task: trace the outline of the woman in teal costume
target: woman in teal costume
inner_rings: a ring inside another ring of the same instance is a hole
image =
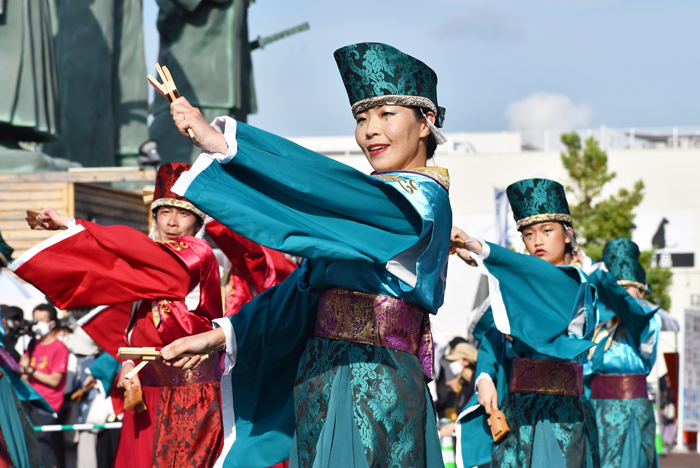
[[[497,245],[470,238],[458,228],[453,229],[453,242],[467,242],[456,252],[466,261],[475,260],[489,281],[491,314],[485,313],[479,322],[494,321],[487,329],[482,322],[475,327],[481,340],[477,362],[477,393],[459,419],[458,430],[459,451],[465,467],[492,462],[492,466],[507,467],[569,468],[594,466],[596,458],[593,429],[583,398],[582,368],[596,324],[593,289],[582,271],[572,264],[576,255],[574,234],[563,187],[555,181],[544,179],[530,179],[517,182],[508,187],[507,192],[517,225],[530,256],[518,254]],[[486,420],[493,408],[502,408],[511,431],[503,440],[494,445]]]
[[[435,417],[425,381],[432,378],[432,340],[429,318],[443,303],[451,224],[447,170],[424,166],[443,137],[437,128],[442,125],[445,110],[437,105],[435,73],[423,63],[385,44],[363,43],[341,48],[334,53],[356,118],[356,139],[375,171],[371,177],[281,138],[228,118],[216,118],[211,128],[183,98],[174,102],[171,109],[175,123],[183,134],[191,127],[203,152],[191,170],[182,176],[173,189],[236,232],[264,246],[307,259],[287,280],[243,306],[238,314],[220,321],[214,332],[186,338],[163,349],[164,356],[177,366],[191,367],[200,358],[172,359],[181,354],[225,349],[234,366],[231,370],[237,439],[226,458],[225,466],[264,467],[289,458],[291,467],[442,467]]]
[[[598,432],[601,466],[615,468],[644,468],[659,466],[655,446],[655,421],[652,402],[648,399],[646,377],[655,363],[661,322],[657,313],[658,307],[644,300],[646,273],[638,261],[640,253],[637,245],[629,239],[619,238],[610,241],[606,244],[601,261],[590,275],[590,281],[597,287],[600,322],[593,339],[598,344],[590,353],[590,363],[585,366],[586,389],[595,412]]]

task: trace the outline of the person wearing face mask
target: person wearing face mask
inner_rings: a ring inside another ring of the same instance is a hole
[[[640,250],[630,239],[618,238],[610,241],[605,245],[602,258],[590,275],[590,282],[596,286],[598,294],[599,324],[595,331],[594,340],[598,345],[589,352],[590,361],[584,368],[586,388],[596,417],[601,466],[613,466],[623,468],[650,468],[659,466],[655,446],[655,420],[652,402],[648,397],[646,378],[655,363],[661,324],[661,320],[657,313],[659,307],[644,300],[646,273],[639,263]]]
[[[595,290],[582,270],[576,266],[577,254],[574,234],[564,188],[557,182],[546,179],[527,179],[508,186],[507,193],[517,226],[529,255],[522,255],[488,242],[471,238],[459,228],[452,228],[453,246],[461,258],[469,263],[476,262],[489,281],[491,314],[485,314],[480,320],[493,320],[481,337],[476,373],[476,393],[458,419],[458,447],[466,467],[492,462],[492,466],[547,468],[586,468],[598,465],[595,425],[585,399],[583,387],[583,369],[596,325]],[[505,438],[494,444],[484,418],[501,408],[511,429]]]
[[[23,377],[46,401],[57,414],[63,404],[69,353],[67,347],[59,340],[56,332],[57,314],[56,308],[49,304],[39,304],[33,311],[33,319],[37,322],[31,327],[36,337],[20,360]],[[57,466],[57,460],[54,448],[55,433],[48,433],[38,432],[37,436],[43,461],[46,467],[52,467]],[[56,419],[53,415],[39,408],[27,406],[32,423],[36,426],[56,424]]]
[[[467,342],[461,342],[455,346],[451,353],[446,356],[447,360],[459,365],[459,370],[454,378],[446,383],[453,391],[452,399],[445,412],[445,417],[451,419],[452,423],[447,425],[440,429],[440,435],[444,437],[453,435],[455,426],[454,422],[459,414],[474,394],[474,382],[478,350]]]

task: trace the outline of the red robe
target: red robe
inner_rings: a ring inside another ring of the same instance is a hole
[[[225,306],[225,315],[229,316],[237,313],[240,307],[267,289],[284,281],[291,272],[296,268],[296,264],[277,251],[262,246],[234,232],[217,221],[210,221],[206,226],[206,232],[232,263],[231,272],[228,282]]]
[[[31,249],[11,265],[15,273],[41,290],[61,309],[138,302],[131,319],[126,339],[129,346],[154,346],[158,349],[180,337],[201,333],[212,329],[211,320],[223,317],[218,266],[210,246],[204,241],[190,236],[159,244],[132,228],[121,226],[105,227],[79,220],[77,225],[52,237]],[[210,358],[194,371],[183,371],[165,367],[159,360],[147,365],[139,374],[148,411],[140,413],[128,410],[125,414],[116,463],[117,468],[148,468],[156,466],[185,466],[198,467],[213,466],[221,449],[223,438],[220,393],[220,369],[216,358]]]

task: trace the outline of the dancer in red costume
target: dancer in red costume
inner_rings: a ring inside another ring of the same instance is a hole
[[[229,316],[237,313],[241,306],[269,288],[284,281],[289,274],[296,268],[296,264],[277,251],[262,246],[234,232],[217,221],[211,219],[206,225],[206,233],[222,251],[231,262],[230,276],[227,282],[227,292],[225,300],[225,315]]]
[[[178,338],[212,330],[212,320],[223,316],[218,265],[209,244],[202,239],[205,215],[186,200],[170,192],[170,187],[189,165],[175,163],[162,166],[158,173],[152,208],[157,242],[126,226],[103,227],[83,220],[75,221],[60,215],[50,207],[41,211],[39,228],[45,228],[51,220],[65,230],[31,249],[11,265],[15,273],[37,287],[62,309],[133,302],[132,315],[125,337],[127,346],[154,346],[159,349]],[[190,372],[184,372],[164,366],[159,360],[147,365],[136,378],[128,382],[122,377],[133,368],[133,363],[127,362],[123,365],[119,385],[126,389],[135,384],[142,385],[147,410],[140,413],[126,411],[115,467],[120,468],[177,467],[211,467],[220,453],[223,441],[220,389],[221,370],[215,355]]]

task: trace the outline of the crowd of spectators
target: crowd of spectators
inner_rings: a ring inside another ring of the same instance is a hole
[[[34,308],[30,321],[19,307],[0,305],[0,315],[5,332],[3,347],[20,365],[22,378],[42,396],[52,411],[48,411],[28,402],[22,404],[33,426],[68,425],[85,423],[102,424],[115,419],[108,388],[91,375],[90,367],[103,353],[90,337],[75,323],[81,312],[73,311],[59,321],[57,311],[51,304],[40,304]],[[119,435],[119,429],[103,429],[88,431],[67,430],[56,432],[36,431],[42,464],[47,468],[112,468]]]

